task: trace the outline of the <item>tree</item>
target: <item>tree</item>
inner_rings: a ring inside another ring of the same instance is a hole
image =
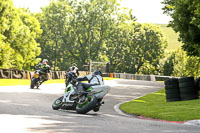
[[[173,51],[167,51],[166,49],[164,56],[165,54],[164,59],[163,57],[160,61],[160,73],[163,75],[168,76],[172,75],[174,70],[174,67],[175,63],[174,65],[175,55],[176,53]]]
[[[3,37],[0,33],[0,67],[3,68],[7,68],[7,69],[13,66],[12,65],[11,63],[13,58],[12,53],[13,55],[14,51],[10,46],[9,44],[4,42],[2,38]]]
[[[69,52],[65,49],[70,46],[63,45],[65,44],[65,36],[66,38],[69,36],[66,36],[69,29],[69,21],[71,17],[71,8],[66,1],[62,0],[57,0],[59,1],[52,1],[49,6],[46,7],[41,10],[44,12],[36,14],[36,16],[38,19],[41,25],[41,27],[43,31],[41,38],[37,39],[40,44],[42,49],[42,52],[40,56],[41,58],[45,58],[49,60],[50,65],[54,67],[54,70],[62,70],[66,69],[66,65],[68,65],[69,60],[71,60]]]
[[[39,61],[35,58],[40,54],[41,50],[41,47],[40,49],[39,44],[36,40],[41,35],[42,31],[40,28],[40,25],[38,21],[29,11],[22,9],[18,9],[19,21],[19,27],[16,25],[12,25],[15,26],[17,33],[17,35],[13,36],[11,36],[13,40],[11,43],[11,45],[15,50],[15,54],[18,54],[19,57],[19,54],[22,58],[22,60],[16,65],[18,66],[22,65],[22,69],[25,70],[30,70],[32,65],[33,67]],[[18,45],[15,45],[16,44]]]
[[[90,60],[99,61],[110,61],[111,70],[118,72],[124,72],[137,73],[145,64],[149,63],[149,66],[157,71],[158,60],[162,57],[163,49],[166,44],[166,40],[165,37],[158,27],[150,24],[142,24],[136,23],[131,10],[123,9],[119,8],[116,0],[59,0],[55,1],[52,1],[48,7],[44,8],[42,13],[36,15],[40,22],[43,30],[42,36],[39,40],[43,51],[40,56],[54,60],[54,66],[58,68],[57,70],[66,70],[66,66],[69,66],[69,63],[76,62],[81,70],[84,65],[88,64]]]
[[[123,23],[115,25],[115,29],[111,35],[110,42],[108,42],[108,44],[107,55],[111,63],[111,70],[117,72],[137,73],[150,74],[155,74],[159,72],[158,68],[159,60],[161,59],[164,52],[164,48],[166,47],[167,43],[165,35],[162,32],[159,27],[156,26],[151,24],[140,24],[134,21],[129,18],[129,22],[127,24],[127,20]],[[144,70],[145,66],[147,69],[147,65],[149,69]]]
[[[159,72],[159,62],[163,57],[164,51],[167,46],[167,40],[166,36],[158,26],[151,24],[143,24],[141,30],[141,32],[139,36],[139,41],[137,45],[138,48],[141,49],[137,54],[136,59],[137,57],[139,61],[136,70],[137,72],[141,72],[141,67],[145,68],[147,64],[148,67],[146,67],[150,69],[144,73],[143,71],[143,74],[158,74]]]
[[[199,69],[200,65],[200,58],[198,57],[191,56],[187,56],[186,52],[181,49],[177,49],[177,50],[172,51],[167,54],[166,52],[167,57],[162,61],[164,62],[163,67],[164,69],[162,70],[164,75],[168,76],[183,77],[191,77],[189,76],[195,77],[199,77],[200,73]]]
[[[14,8],[14,7],[11,0],[1,0],[0,3],[0,13],[1,11],[0,18],[0,41],[2,42],[1,47],[1,51],[7,51],[8,57],[12,52],[12,59],[10,55],[9,59],[9,67],[13,68],[26,70],[30,70],[31,68],[30,66],[35,64],[36,62],[36,56],[39,55],[40,51],[39,44],[34,40],[40,35],[41,31],[39,23],[31,14],[28,10],[22,9],[18,9]],[[1,62],[5,62],[3,60],[6,58],[2,58]],[[3,64],[2,67],[6,67]],[[13,52],[10,51],[15,51]]]
[[[58,0],[56,1],[52,1],[49,6],[43,9],[43,14],[37,15],[40,21],[43,30],[43,34],[39,41],[41,45],[42,49],[41,57],[46,57],[50,59],[54,59],[54,65],[61,69],[61,70],[66,69],[66,66],[69,66],[69,63],[76,62],[81,70],[82,67],[83,69],[83,65],[88,64],[90,60],[103,61],[105,57],[105,40],[107,37],[107,33],[110,25],[112,26],[113,21],[112,15],[115,10],[116,5],[116,0],[89,0],[85,1],[85,0],[80,1],[72,0]],[[58,59],[62,59],[57,63],[56,63]],[[65,61],[67,64],[64,65]]]
[[[199,39],[200,33],[200,5],[199,0],[165,0],[162,2],[165,6],[163,9],[164,13],[169,15],[171,16],[173,20],[170,22],[169,26],[171,26],[175,31],[180,33],[179,36],[179,40],[183,42],[183,46],[182,47],[187,53],[189,55],[199,56],[200,54],[200,37]]]
[[[114,12],[117,5],[116,0],[89,0],[87,1],[83,0],[76,4],[72,5],[72,6],[75,11],[73,13],[73,17],[70,22],[70,24],[71,30],[68,38],[72,38],[75,42],[76,44],[69,47],[74,53],[73,57],[80,62],[81,65],[86,64],[88,64],[90,60],[100,61],[104,61],[103,57],[104,53],[105,41],[107,37],[108,34],[107,34],[110,28],[109,27],[113,25],[113,20],[112,15],[114,15]],[[70,42],[70,40],[67,41]]]
[[[12,64],[11,64],[13,57],[12,55],[14,51],[10,46],[11,45],[7,42],[5,42],[6,38],[7,37],[3,34],[10,28],[9,25],[9,17],[5,17],[8,16],[10,16],[10,13],[13,7],[12,8],[12,4],[11,1],[1,0],[0,3],[0,13],[1,11],[0,16],[0,67],[3,68],[8,68],[12,67]]]

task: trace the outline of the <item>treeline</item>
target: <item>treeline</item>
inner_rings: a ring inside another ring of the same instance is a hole
[[[163,9],[164,13],[172,17],[172,21],[170,21],[169,26],[173,28],[174,31],[179,33],[179,41],[181,41],[183,45],[182,44],[182,49],[179,49],[175,51],[170,52],[168,57],[166,57],[167,61],[165,66],[168,66],[168,70],[167,72],[163,74],[173,75],[181,77],[186,76],[192,76],[199,77],[200,75],[199,67],[200,65],[200,11],[199,0],[163,0],[163,5],[164,3]]]
[[[141,24],[137,22],[131,10],[119,7],[117,0],[60,0],[52,1],[47,7],[42,8],[42,12],[34,14],[30,13],[27,9],[18,9],[14,7],[11,0],[0,0],[0,68],[13,68],[27,70],[32,70],[34,65],[44,58],[48,59],[49,63],[53,70],[66,70],[74,61],[82,71],[83,69],[83,65],[89,64],[90,60],[106,62],[110,62],[110,72],[123,72],[137,74],[160,74],[173,75],[176,64],[171,54],[166,54],[165,51],[167,44],[167,38],[158,26],[151,24]],[[172,59],[169,63],[169,58]]]
[[[150,65],[151,69],[153,67],[155,71],[159,71],[158,64],[164,52],[164,49],[167,43],[166,38],[158,26],[150,24],[141,24],[136,22],[131,10],[119,8],[116,0],[62,0],[52,1],[49,6],[43,8],[41,13],[33,14],[24,9],[18,9],[14,8],[11,0],[1,0],[1,45],[2,49],[1,54],[1,62],[0,66],[4,68],[13,68],[30,70],[33,65],[38,62],[37,58],[47,58],[51,66],[57,70],[66,70],[73,62],[77,63],[79,68],[83,70],[83,65],[88,64],[90,60],[97,61],[109,61],[111,71],[120,72],[137,73],[144,69],[146,65]]]
[[[42,9],[43,12],[36,15],[41,25],[43,32],[41,38],[37,41],[40,43],[42,50],[41,57],[51,59],[51,66],[56,66],[56,70],[63,70],[73,62],[77,63],[81,70],[82,66],[88,64],[90,60],[97,61],[110,62],[111,71],[120,72],[137,73],[145,65],[150,64],[156,71],[160,71],[157,66],[162,55],[167,42],[165,36],[157,26],[149,24],[141,24],[136,22],[131,10],[123,9],[119,8],[116,0],[84,0],[80,1],[72,0],[57,0],[56,2],[52,2],[48,7]]]
[[[41,36],[42,30],[40,27],[40,23],[38,21],[30,12],[25,9],[18,9],[14,7],[12,1],[10,0],[0,0],[0,67],[3,68],[13,68],[22,70],[22,69],[26,70],[30,70],[30,66],[34,65],[37,61],[36,56],[40,56],[41,50],[39,43],[37,43],[36,39]]]

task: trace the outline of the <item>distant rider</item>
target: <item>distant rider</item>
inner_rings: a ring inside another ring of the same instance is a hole
[[[45,81],[49,80],[48,79],[48,74],[50,71],[50,66],[48,64],[48,60],[47,59],[43,59],[42,63],[38,63],[40,64],[36,65],[36,69],[37,69],[41,70],[39,71],[39,75],[43,77],[43,80],[39,83],[41,84]]]
[[[67,87],[69,83],[72,79],[72,77],[76,77],[75,78],[79,76],[79,71],[77,66],[74,62],[71,67],[69,67],[66,73],[66,82],[65,80],[66,87]]]

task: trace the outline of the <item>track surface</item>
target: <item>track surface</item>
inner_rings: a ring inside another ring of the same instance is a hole
[[[104,97],[105,105],[102,106],[99,112],[94,112],[92,111],[85,115],[76,114],[75,111],[52,110],[51,106],[54,100],[60,96],[61,96],[64,91],[64,84],[45,84],[41,85],[40,89],[32,89],[28,86],[0,86],[0,133],[27,133],[31,132],[38,133],[200,133],[200,126],[189,125],[172,123],[162,122],[149,120],[139,119],[133,116],[122,115],[118,109],[118,105],[123,102],[131,100],[144,95],[148,93],[151,93],[163,88],[163,83],[146,81],[126,80],[111,80],[109,81],[105,81],[105,84],[111,86],[111,91]]]

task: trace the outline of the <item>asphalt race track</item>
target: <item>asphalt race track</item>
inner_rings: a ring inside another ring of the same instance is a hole
[[[111,90],[104,98],[105,104],[101,108],[99,112],[95,112],[91,111],[88,114],[84,115],[77,114],[75,111],[57,110],[52,110],[51,106],[54,100],[63,94],[64,90],[64,84],[45,84],[41,85],[40,89],[32,89],[28,86],[0,86],[0,133],[68,133],[200,133],[200,126],[172,123],[156,121],[152,120],[138,119],[137,117],[123,114],[118,108],[120,103],[131,100],[144,95],[148,93],[154,92],[164,87],[162,82],[156,82],[133,80],[108,80],[110,81],[105,81],[106,85],[111,85]]]

